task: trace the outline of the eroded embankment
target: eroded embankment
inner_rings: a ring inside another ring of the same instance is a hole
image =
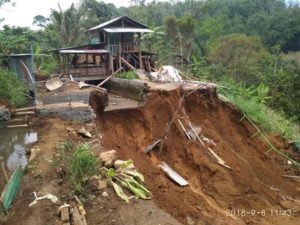
[[[149,93],[146,105],[138,109],[107,112],[98,115],[97,125],[102,135],[105,147],[109,149],[116,149],[121,157],[125,159],[131,158],[137,167],[145,176],[146,184],[153,193],[156,204],[186,225],[188,216],[198,224],[299,224],[299,215],[300,203],[291,199],[300,199],[299,183],[295,180],[285,178],[281,175],[296,173],[287,164],[285,159],[273,152],[264,154],[269,148],[259,137],[249,138],[256,132],[246,120],[240,122],[241,116],[240,112],[230,105],[219,101],[214,92],[208,90],[197,91],[186,97],[178,116],[186,125],[188,120],[196,126],[201,127],[203,135],[213,140],[216,144],[213,149],[232,169],[228,169],[219,165],[207,149],[198,142],[187,139],[176,119],[164,144],[162,154],[158,155],[158,149],[154,149],[150,156],[143,153],[147,146],[160,138],[176,109],[181,95],[180,90],[170,91],[153,91]],[[189,181],[189,186],[183,188],[178,186],[169,180],[157,166],[163,160]],[[292,154],[292,150],[286,149],[282,138],[270,137],[273,143],[288,154]],[[275,209],[287,212],[282,210],[293,210],[293,216],[279,215]],[[227,210],[232,210],[230,216]],[[266,215],[261,215],[265,209]]]

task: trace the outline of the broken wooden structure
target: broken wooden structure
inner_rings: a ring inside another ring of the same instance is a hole
[[[91,80],[96,78],[103,79],[117,71],[124,70],[144,69],[149,70],[154,67],[154,63],[153,57],[155,54],[142,51],[141,42],[142,34],[152,32],[148,27],[126,16],[121,16],[91,28],[86,31],[90,39],[90,44],[88,45],[77,47],[60,49],[56,50],[58,56],[60,73],[66,76],[72,75],[75,79],[79,77],[85,77],[85,80]]]

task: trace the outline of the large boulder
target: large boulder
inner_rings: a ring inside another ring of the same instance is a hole
[[[11,118],[11,115],[9,109],[5,106],[0,106],[0,122],[7,121]]]

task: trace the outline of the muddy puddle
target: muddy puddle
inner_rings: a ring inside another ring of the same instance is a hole
[[[20,165],[24,168],[27,164],[26,149],[28,145],[36,142],[38,136],[37,132],[28,128],[23,128],[9,129],[4,125],[0,125],[0,163],[4,163],[4,166],[8,174],[11,175],[17,166]],[[3,189],[6,183],[2,168],[1,166],[0,173],[0,190],[4,190]]]

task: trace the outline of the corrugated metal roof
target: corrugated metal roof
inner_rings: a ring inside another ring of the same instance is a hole
[[[134,23],[142,28],[147,29],[148,29],[148,26],[145,25],[139,22],[132,19],[125,15],[125,16],[118,17],[116,18],[103,23],[96,26],[85,31],[91,31],[99,29],[104,28],[110,24],[115,22],[121,19],[125,19],[132,22],[133,23]]]
[[[145,33],[154,32],[149,29],[141,28],[126,28],[121,27],[117,28],[104,28],[103,30],[109,33]]]
[[[64,54],[97,54],[110,53],[106,50],[102,49],[84,50],[75,50],[72,49],[68,50],[60,50],[59,53]]]
[[[103,23],[98,25],[94,27],[89,29],[88,31],[90,31],[102,28],[106,26],[106,25],[110,25],[109,24],[114,22],[122,18],[122,16],[117,18],[116,18]]]

